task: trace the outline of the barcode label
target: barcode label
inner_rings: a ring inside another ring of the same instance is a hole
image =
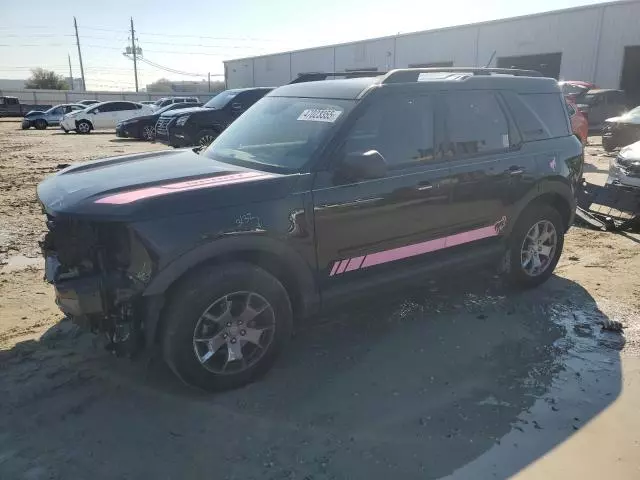
[[[333,123],[337,120],[337,118],[341,115],[342,111],[338,110],[328,109],[305,109],[300,115],[297,120],[304,121],[315,121]]]

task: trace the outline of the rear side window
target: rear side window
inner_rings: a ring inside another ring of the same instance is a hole
[[[459,92],[454,95],[445,95],[444,100],[444,108],[446,115],[446,121],[447,141],[443,149],[445,157],[459,157],[506,150],[510,147],[509,126],[506,117],[494,93],[469,91],[467,92]]]
[[[567,114],[563,106],[563,97],[559,94],[549,93],[543,94],[532,94],[520,95],[520,97],[535,117],[537,121],[542,127],[545,134],[545,138],[552,138],[565,136],[569,136],[569,129],[567,119]],[[523,132],[526,140],[528,137]]]

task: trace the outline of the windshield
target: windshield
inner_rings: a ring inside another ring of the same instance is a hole
[[[240,92],[240,90],[227,90],[220,93],[212,98],[207,102],[204,105],[205,108],[221,109],[232,99],[237,96]]]
[[[324,144],[330,134],[356,102],[349,100],[308,99],[280,97],[265,97],[252,107],[217,138],[204,153],[207,157],[233,164],[249,164],[254,163],[266,165],[289,171],[299,170],[306,164],[319,147]]]

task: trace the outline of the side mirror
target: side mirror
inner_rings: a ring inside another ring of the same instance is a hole
[[[361,180],[381,178],[387,175],[387,165],[383,156],[376,150],[370,150],[365,152],[352,152],[347,154],[343,160],[339,170],[340,176],[347,180]]]

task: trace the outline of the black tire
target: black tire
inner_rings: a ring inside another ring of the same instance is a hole
[[[211,391],[218,391],[240,387],[253,381],[265,374],[272,366],[277,356],[290,338],[292,329],[292,312],[288,294],[278,279],[259,267],[246,263],[230,263],[200,269],[190,275],[171,293],[168,305],[163,315],[161,337],[163,356],[165,361],[178,377],[187,384]],[[194,335],[200,319],[207,309],[219,299],[240,291],[255,292],[269,303],[273,311],[274,323],[273,336],[256,363],[237,373],[215,373],[204,367],[196,355],[194,344]]]
[[[602,146],[605,152],[612,152],[616,147],[615,145],[603,137],[602,140]]]
[[[29,124],[25,124],[24,122],[21,126],[22,130],[26,130],[30,129],[31,125]]]
[[[86,120],[80,120],[77,124],[76,132],[82,134],[88,134],[92,131],[92,126],[90,122]]]
[[[35,129],[39,130],[43,130],[47,128],[47,122],[43,119],[37,119],[34,124]]]
[[[537,203],[528,207],[520,216],[509,238],[509,249],[507,254],[509,259],[509,278],[516,285],[523,288],[530,288],[538,286],[548,280],[553,273],[561,255],[564,242],[564,235],[566,228],[558,211],[550,205],[542,203]],[[542,221],[550,222],[554,227],[557,239],[553,256],[549,260],[543,271],[536,275],[528,274],[522,264],[522,252],[526,237],[532,227]]]
[[[212,130],[201,131],[198,135],[197,140],[197,146],[204,148],[208,147],[219,134],[219,132]]]

